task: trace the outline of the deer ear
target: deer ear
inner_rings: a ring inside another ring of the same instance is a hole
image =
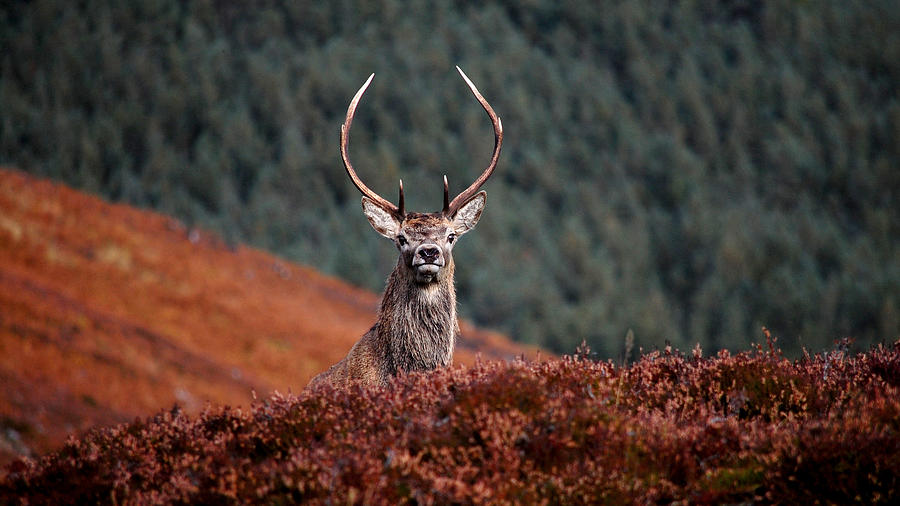
[[[399,232],[401,224],[399,220],[391,213],[376,205],[374,201],[364,196],[362,199],[362,205],[364,213],[373,228],[380,234],[388,238],[393,240]]]
[[[480,218],[486,202],[486,192],[480,191],[461,206],[452,219],[452,225],[456,233],[461,235],[474,228]]]

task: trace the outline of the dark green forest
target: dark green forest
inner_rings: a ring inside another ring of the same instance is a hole
[[[830,347],[835,339],[852,336],[860,347],[900,336],[900,10],[896,1],[561,1],[492,2],[306,1],[4,1],[0,7],[0,162],[123,202],[172,214],[188,224],[210,228],[232,243],[250,243],[379,291],[397,256],[393,246],[371,230],[361,211],[359,194],[344,174],[339,153],[339,128],[351,97],[371,72],[377,74],[358,111],[351,148],[355,167],[373,190],[395,199],[397,180],[403,178],[409,210],[439,210],[444,173],[457,193],[485,168],[493,145],[492,126],[453,68],[460,64],[503,119],[506,142],[496,174],[487,184],[488,206],[479,227],[455,250],[461,315],[525,341],[568,353],[584,339],[603,356],[622,357],[628,341],[639,347],[745,348],[770,328],[788,354]]]

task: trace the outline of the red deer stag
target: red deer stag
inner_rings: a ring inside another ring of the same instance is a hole
[[[376,323],[351,349],[345,358],[314,378],[309,385],[330,384],[339,387],[354,383],[385,385],[399,372],[423,371],[449,366],[459,329],[457,318],[452,251],[457,239],[476,225],[485,205],[486,193],[479,190],[495,169],[500,153],[503,135],[501,120],[467,76],[457,67],[458,71],[491,120],[494,128],[495,146],[489,165],[473,183],[451,201],[446,176],[443,181],[444,188],[443,207],[441,211],[432,213],[407,212],[404,207],[403,184],[400,180],[398,205],[394,205],[367,187],[358,176],[349,159],[348,150],[350,128],[357,105],[373,78],[373,73],[352,99],[341,132],[341,155],[348,176],[362,194],[362,209],[372,227],[379,233],[394,242],[400,253],[397,264],[387,280]]]

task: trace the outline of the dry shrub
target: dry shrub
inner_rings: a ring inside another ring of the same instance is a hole
[[[773,502],[778,503],[839,502],[892,503],[900,497],[900,342],[851,356],[843,349],[790,362],[771,346],[733,355],[724,352],[714,357],[686,356],[670,349],[646,354],[630,367],[592,361],[585,354],[540,362],[492,362],[397,378],[390,388],[335,390],[325,387],[298,396],[277,394],[246,409],[211,407],[195,418],[174,409],[151,418],[91,432],[38,461],[24,459],[11,464],[0,484],[0,502],[268,503],[345,501],[375,503],[592,502]]]

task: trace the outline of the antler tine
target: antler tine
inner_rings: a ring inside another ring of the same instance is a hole
[[[401,218],[404,216],[404,203],[402,181],[400,183],[400,206],[396,206],[376,193],[365,185],[358,176],[350,161],[348,151],[350,127],[359,101],[374,77],[374,73],[372,73],[356,94],[349,105],[346,118],[344,123],[341,127],[341,154],[346,171],[351,180],[361,193],[385,210]]]
[[[449,215],[453,214],[476,193],[492,174],[498,161],[502,144],[503,135],[502,122],[490,105],[484,98],[475,86],[458,65],[456,68],[476,98],[482,106],[492,121],[495,137],[495,145],[489,166],[483,172],[471,185],[452,200],[449,205],[445,204],[444,210],[444,214]]]

